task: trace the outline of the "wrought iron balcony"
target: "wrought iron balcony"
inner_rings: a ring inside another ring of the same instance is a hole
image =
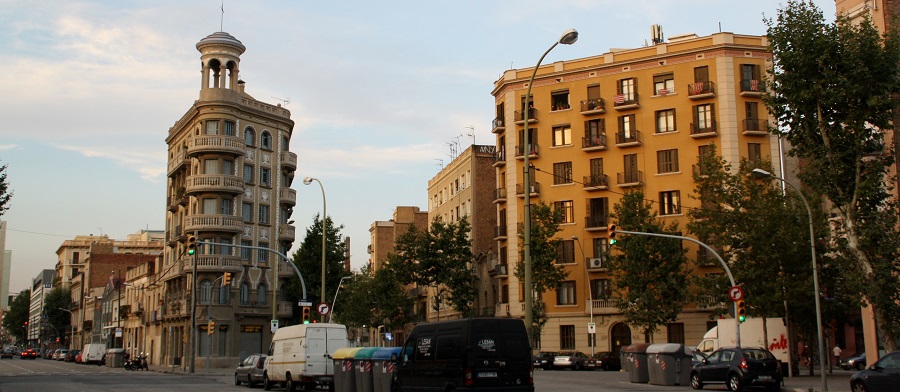
[[[540,193],[540,183],[535,182],[531,184],[530,189],[530,196],[538,196]],[[516,184],[516,195],[519,197],[524,197],[524,192],[525,188],[524,184]]]
[[[506,201],[507,197],[507,189],[505,188],[497,188],[496,190],[495,188],[495,193],[494,202],[497,203],[501,203]]]
[[[714,82],[710,81],[699,81],[688,85],[688,95],[690,99],[694,100],[698,100],[708,98],[715,97],[715,86]]]
[[[495,167],[504,166],[506,163],[506,155],[505,148],[501,148],[497,150],[496,150],[494,154],[494,162],[493,166]]]
[[[743,129],[743,134],[751,136],[764,136],[768,134],[768,121],[759,119],[745,119],[742,121]]]
[[[716,121],[710,121],[703,124],[690,123],[690,136],[694,138],[713,137],[717,135],[717,125]]]
[[[605,150],[607,147],[606,134],[600,134],[592,137],[588,135],[582,138],[582,151],[598,151]]]
[[[593,175],[583,177],[583,190],[602,190],[608,188],[608,175],[604,174],[591,174]]]
[[[533,142],[528,149],[529,153],[529,158],[535,158],[539,157],[539,145]],[[524,154],[526,150],[525,146],[521,145],[516,146],[516,153],[515,157],[518,159],[524,159]]]
[[[642,171],[634,170],[630,171],[622,172],[617,173],[617,185],[620,187],[628,187],[639,186],[643,181],[643,175]]]
[[[585,230],[590,231],[606,230],[608,223],[608,215],[599,215],[595,216],[587,216],[585,219]]]
[[[495,226],[494,240],[499,240],[506,239],[507,237],[507,228],[505,224],[503,225]]]
[[[632,93],[628,94],[618,94],[614,96],[614,108],[617,110],[625,110],[637,108],[639,107],[639,95],[636,93]]]
[[[759,97],[766,90],[765,81],[761,80],[753,79],[749,79],[745,80],[740,80],[740,96]]]
[[[492,133],[502,133],[505,129],[504,123],[504,119],[501,117],[496,117],[492,122]]]
[[[527,111],[528,116],[528,120],[529,124],[532,123],[536,123],[538,120],[536,116],[538,110],[532,108]],[[524,124],[525,111],[515,111],[514,116],[516,124]]]
[[[581,101],[580,112],[585,115],[600,114],[605,113],[605,101],[601,98],[596,99],[592,99],[586,100]]]
[[[627,132],[625,131],[620,131],[616,133],[616,147],[627,147],[636,146],[641,144],[641,135],[640,131],[636,130],[631,130]]]

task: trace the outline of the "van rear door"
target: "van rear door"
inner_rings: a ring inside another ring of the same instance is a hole
[[[307,327],[306,375],[334,375],[333,361],[331,359],[332,355],[339,349],[347,346],[347,339],[346,330],[342,327]]]
[[[531,375],[531,361],[530,348],[524,326],[520,321],[516,324],[499,323],[491,324],[479,323],[477,319],[472,325],[471,332],[473,347],[467,362],[471,368],[474,387],[513,388],[529,389],[532,384]]]

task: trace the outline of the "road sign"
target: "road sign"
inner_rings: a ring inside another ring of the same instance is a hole
[[[744,298],[744,293],[741,287],[737,286],[733,286],[729,289],[728,294],[729,296],[732,301],[736,302]]]
[[[588,323],[588,330],[589,334],[595,334],[596,332],[596,324],[592,322],[590,323]]]
[[[298,302],[298,306],[301,307],[312,307],[313,305],[314,304],[310,301],[306,301],[302,300]]]
[[[326,303],[323,302],[318,305],[317,308],[318,313],[323,316],[327,315],[330,311],[330,306]]]
[[[273,332],[273,333],[277,331],[279,327],[279,321],[278,319],[274,319],[272,320],[271,321],[271,332]]]

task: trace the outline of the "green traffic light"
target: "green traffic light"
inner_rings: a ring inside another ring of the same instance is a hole
[[[310,322],[309,320],[305,320],[304,319],[303,324],[309,324]]]
[[[742,324],[746,319],[746,316],[740,316],[739,319],[739,320]]]
[[[613,238],[610,238],[609,240],[609,244],[612,245],[616,244],[617,242],[617,240]]]
[[[189,254],[187,255],[194,255],[195,251],[195,249],[189,249],[187,253]]]

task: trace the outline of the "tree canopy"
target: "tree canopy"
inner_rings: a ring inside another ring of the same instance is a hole
[[[24,342],[26,337],[26,332],[25,323],[29,318],[30,299],[31,295],[30,290],[24,290],[17,295],[11,302],[9,308],[5,313],[2,321],[3,329],[16,338],[17,342]]]
[[[8,165],[0,166],[0,217],[9,209],[9,202],[13,195],[12,191],[7,180],[7,175],[6,170]]]
[[[342,225],[336,227],[330,217],[325,219],[325,298],[321,298],[323,221],[318,213],[314,218],[312,225],[307,228],[303,241],[292,256],[293,262],[301,273],[306,285],[307,295],[306,299],[315,304],[323,302],[330,304],[342,277],[351,275],[350,271],[345,268],[345,243],[341,235]],[[297,302],[302,298],[302,290],[299,280],[295,276],[285,289],[287,298],[293,305],[295,310],[291,319],[291,323],[300,323],[300,313],[297,308]]]

